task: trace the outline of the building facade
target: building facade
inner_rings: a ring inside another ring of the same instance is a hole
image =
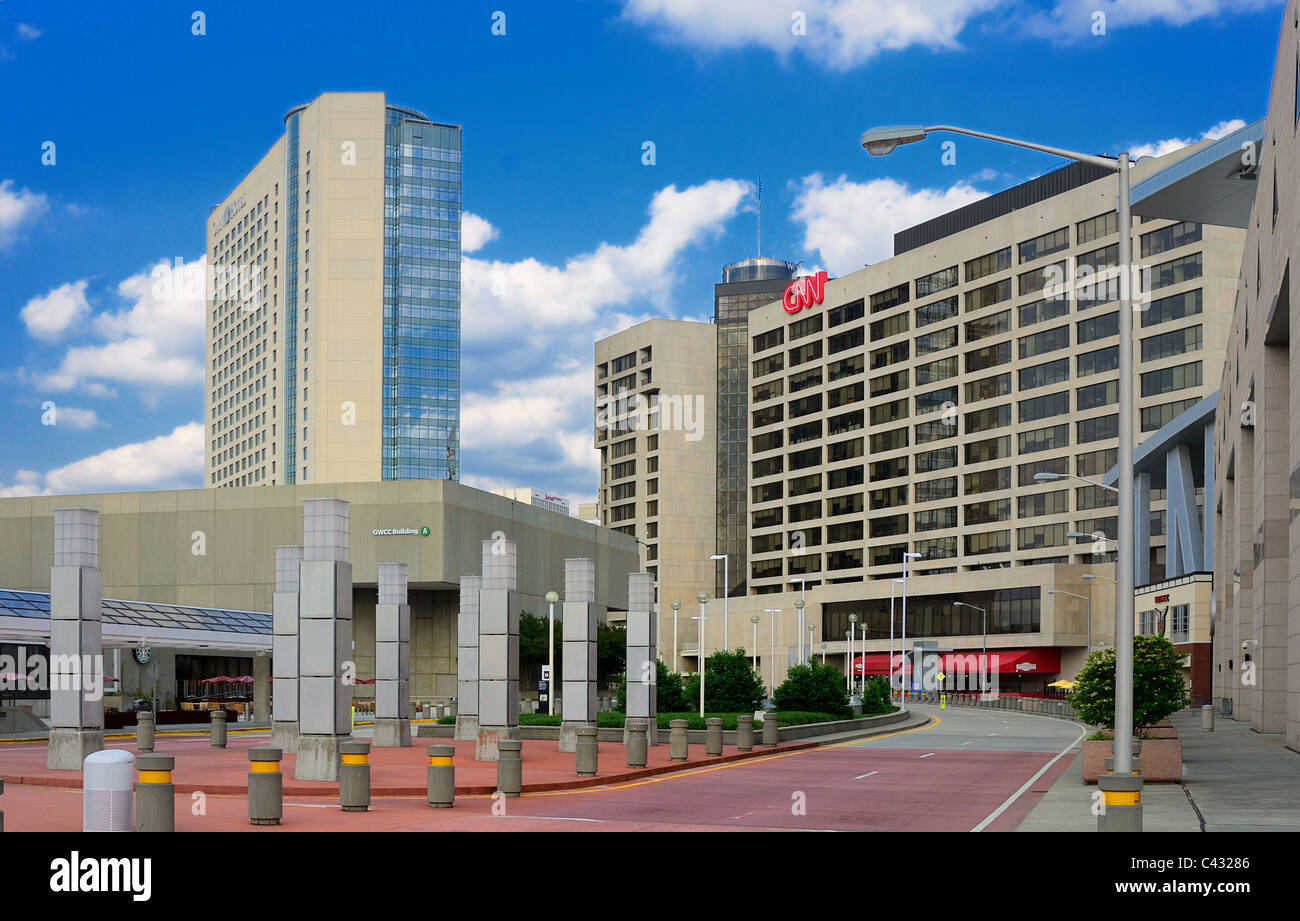
[[[521,488],[507,488],[490,490],[494,495],[498,495],[527,504],[565,515],[570,515],[570,504],[568,499],[563,497],[527,487]]]
[[[326,93],[287,112],[284,134],[207,219],[208,291],[205,484],[211,487],[404,479],[455,479],[458,475],[460,392],[460,320],[459,311],[461,132],[459,126],[436,123],[419,112],[386,103],[383,93]]]

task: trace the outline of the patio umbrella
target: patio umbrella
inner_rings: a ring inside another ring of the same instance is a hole
[[[1049,687],[1058,687],[1068,689],[1073,689],[1075,686],[1075,682],[1064,679],[1048,684]]]

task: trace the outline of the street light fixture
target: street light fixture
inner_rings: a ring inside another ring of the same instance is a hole
[[[802,598],[795,602],[798,618],[798,632],[799,634],[797,638],[799,646],[798,664],[805,664],[804,657],[803,635],[804,617],[804,611],[805,603]]]
[[[1081,577],[1084,580],[1088,580],[1101,579],[1112,583],[1118,585],[1117,580],[1107,577],[1089,573],[1090,574],[1082,574]]]
[[[1076,479],[1089,484],[1109,491],[1118,493],[1118,487],[1113,486],[1077,475],[1051,472],[1040,472],[1033,475],[1036,482],[1047,482],[1065,479]]]
[[[988,671],[987,646],[987,610],[961,601],[952,603],[954,607],[966,607],[971,608],[980,612],[982,616],[982,627],[983,631],[982,652],[981,672],[980,681],[982,691],[987,691],[987,682],[985,676]]]
[[[702,590],[697,593],[696,598],[700,605],[700,614],[691,618],[699,621],[698,642],[698,669],[700,680],[700,715],[703,720],[704,713],[705,669],[705,638],[707,617],[705,613],[705,606],[709,598],[709,594]]]
[[[758,669],[757,658],[757,628],[759,617],[755,613],[750,619],[753,626],[753,640],[752,649],[753,667],[756,673]]]
[[[775,687],[774,682],[775,650],[775,625],[776,619],[775,615],[781,613],[782,609],[764,609],[764,612],[774,616],[770,617],[770,636],[771,656],[769,664],[769,694],[774,694]]]
[[[906,631],[908,560],[921,558],[922,554],[918,552],[903,552],[903,567],[902,616],[900,649],[904,657],[906,656]],[[904,692],[902,701],[901,710],[906,711],[906,693]],[[917,674],[916,663],[913,663],[913,676]]]
[[[680,661],[678,654],[678,625],[679,613],[681,605],[680,601],[672,601],[671,606],[673,613],[673,672],[678,674]]]
[[[856,627],[857,617],[856,613],[849,614],[850,629],[848,632],[848,642],[846,654],[846,665],[845,669],[846,681],[846,685],[852,694],[854,682],[852,675],[852,661],[855,644],[856,634]]]
[[[1119,295],[1120,314],[1118,360],[1118,479],[1114,490],[1118,495],[1118,534],[1134,535],[1134,377],[1132,296],[1132,229],[1129,152],[1122,152],[1116,158],[1100,157],[948,125],[926,126],[879,127],[865,132],[859,141],[871,156],[887,155],[900,145],[920,141],[931,132],[948,131],[1046,153],[1116,172],[1118,184],[1117,204]],[[1132,773],[1133,709],[1134,702],[1133,667],[1135,553],[1118,553],[1117,562],[1116,597],[1115,731],[1113,737],[1113,773],[1108,775],[1101,789],[1117,791],[1127,787]],[[1116,809],[1112,818],[1100,814],[1098,830],[1119,830],[1127,818],[1133,820],[1134,830],[1141,830],[1141,809]]]
[[[895,577],[891,582],[890,632],[890,642],[889,659],[887,665],[887,674],[890,686],[891,701],[892,701],[893,681],[892,683],[893,666],[894,644],[894,608],[895,586],[904,580]],[[904,690],[900,686],[900,691]]]
[[[555,696],[553,690],[555,677],[554,676],[554,607],[559,598],[558,593],[552,590],[546,593],[545,598],[549,606],[548,623],[548,658],[547,693],[548,697],[547,704],[547,712],[553,714]]]
[[[724,621],[722,645],[724,649],[730,649],[729,640],[728,599],[730,594],[729,577],[729,554],[714,554],[709,558],[714,561],[722,560],[724,564],[724,574],[722,598],[724,603]]]
[[[1087,653],[1091,653],[1092,644],[1091,621],[1091,597],[1078,594],[1057,589],[1048,589],[1046,593],[1050,595],[1061,594],[1083,600],[1087,603],[1087,626],[1088,638]]]

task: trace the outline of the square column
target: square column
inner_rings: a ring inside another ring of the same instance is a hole
[[[352,568],[348,558],[348,502],[334,498],[304,500],[304,556],[300,568],[300,727],[299,750],[295,768],[295,779],[336,781],[338,777],[339,741],[351,737],[352,682],[355,676],[352,637]]]
[[[54,556],[51,570],[50,629],[50,727],[47,768],[59,770],[82,770],[85,757],[103,749],[103,720],[102,575],[99,565],[99,511],[83,508],[64,508],[54,510]]]
[[[645,720],[648,726],[647,741],[650,746],[658,744],[657,719],[657,617],[654,611],[654,579],[649,573],[630,573],[629,578],[626,635],[626,720],[639,719]],[[629,740],[625,727],[624,744]]]
[[[460,608],[457,620],[457,701],[454,739],[459,740],[477,740],[479,727],[479,595],[482,588],[482,577],[470,575],[460,578]]]
[[[596,725],[597,695],[596,689],[597,655],[596,633],[599,614],[595,599],[595,561],[589,558],[565,559],[565,589],[562,619],[562,671],[563,679],[562,720],[559,744],[560,752],[576,752],[576,729]]]
[[[500,740],[518,740],[519,690],[519,625],[523,597],[516,591],[517,549],[515,541],[491,539],[482,541],[482,587],[479,593],[478,678],[479,702],[479,726],[475,754],[475,761],[497,761]]]
[[[300,689],[299,660],[299,583],[304,548],[300,545],[285,545],[275,547],[276,556],[275,569],[276,588],[273,598],[272,673],[273,690],[271,746],[281,749],[284,753],[297,753],[299,742],[299,711]]]
[[[1150,584],[1151,500],[1150,502],[1151,478],[1149,473],[1137,473],[1134,478],[1134,527],[1133,550],[1135,566],[1135,586]],[[1119,553],[1125,552],[1121,542],[1116,546]],[[1166,521],[1170,520],[1170,515],[1166,513]]]
[[[375,643],[376,681],[374,745],[378,747],[408,747],[412,745],[410,726],[410,612],[407,589],[407,567],[404,562],[379,563],[378,572],[378,601],[375,614]]]

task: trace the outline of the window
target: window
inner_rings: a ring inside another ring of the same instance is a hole
[[[920,415],[941,410],[956,405],[957,387],[948,387],[918,395],[914,398],[916,405],[916,414]]]
[[[1141,339],[1141,361],[1150,361],[1183,354],[1187,352],[1199,350],[1202,345],[1202,325],[1193,326]]]
[[[975,434],[1011,424],[1011,408],[1009,403],[965,413],[965,430],[967,434]]]
[[[918,511],[914,513],[914,527],[917,532],[923,532],[937,529],[957,527],[957,507],[952,505],[942,507]]]
[[[1069,247],[1069,230],[1067,226],[1019,244],[1019,259],[1022,264],[1065,249]]]
[[[955,424],[943,419],[918,423],[915,427],[916,431],[916,443],[921,444],[956,436],[957,432]]]
[[[789,324],[789,338],[791,342],[822,330],[824,314],[816,313]]]
[[[1031,358],[1041,354],[1069,347],[1069,326],[1061,326],[1022,337],[1018,340],[1019,344],[1019,359]]]
[[[783,447],[783,433],[778,430],[761,435],[753,436],[752,441],[752,453],[757,454]]]
[[[873,350],[870,354],[870,369],[875,370],[895,363],[908,361],[910,354],[910,343],[905,340],[883,348]]]
[[[1069,427],[1067,422],[1035,429],[1018,433],[1020,455],[1059,448],[1069,444]]]
[[[864,317],[864,301],[859,299],[828,311],[827,327],[832,327]]]
[[[915,457],[917,473],[933,472],[957,466],[957,449],[956,445],[918,453]]]
[[[1154,266],[1150,271],[1148,290],[1154,290],[1200,277],[1202,273],[1202,255],[1200,252]]]
[[[1068,458],[1060,457],[1018,465],[1017,472],[1018,486],[1031,486],[1038,485],[1038,481],[1033,478],[1039,473],[1047,473],[1064,474],[1068,473]]]
[[[788,458],[788,469],[792,471],[818,465],[822,462],[822,448],[818,446],[791,453]]]
[[[1080,245],[1117,233],[1117,213],[1113,210],[1091,219],[1080,222],[1076,225],[1077,241]]]
[[[863,540],[863,524],[860,520],[855,522],[845,522],[828,526],[826,530],[826,543],[830,544]],[[882,536],[877,531],[877,521],[872,521],[872,536]],[[906,516],[902,516],[905,530]],[[898,532],[895,531],[886,533],[894,534]],[[890,519],[881,519],[887,521]]]
[[[861,491],[851,493],[827,499],[828,515],[832,517],[849,514],[860,514],[863,510],[863,495]]]
[[[914,541],[915,550],[922,553],[924,559],[928,560],[952,558],[957,557],[957,538],[953,536]]]
[[[828,445],[827,450],[827,463],[834,463],[863,456],[864,441],[861,437],[854,439],[839,442]]]
[[[1118,381],[1110,380],[1078,388],[1076,392],[1077,407],[1080,412],[1119,402],[1118,401],[1117,387]]]
[[[1069,301],[1064,299],[1054,299],[1052,300],[1039,300],[1020,306],[1019,311],[1019,323],[1022,328],[1069,314]]]
[[[1028,295],[1043,292],[1053,296],[1058,296],[1066,290],[1065,284],[1068,279],[1068,267],[1065,261],[1050,264],[1018,275],[1018,285],[1020,295]]]
[[[1202,385],[1202,363],[1197,361],[1141,374],[1141,393],[1143,397],[1152,396],[1190,387],[1196,387]]]
[[[1020,401],[1018,405],[1018,422],[1023,423],[1062,414],[1068,413],[1070,408],[1069,391],[1061,391],[1055,393],[1043,395]]]
[[[967,403],[993,398],[1009,394],[1011,390],[1011,372],[1001,374],[967,383],[965,387],[965,397]]]
[[[1196,289],[1149,302],[1141,313],[1141,324],[1144,328],[1164,322],[1202,313],[1202,289]]]
[[[831,362],[827,365],[827,381],[832,382],[847,377],[862,373],[865,366],[864,356],[861,352],[850,357]]]
[[[789,366],[792,368],[805,362],[821,358],[823,353],[823,345],[822,340],[817,340],[789,350]]]
[[[874,313],[896,307],[907,302],[909,298],[909,283],[904,283],[900,285],[872,295],[870,298],[871,312]]]
[[[1089,485],[1082,487],[1076,488],[1076,510],[1091,510],[1101,508],[1116,507],[1118,503],[1118,493],[1095,485]]]
[[[793,446],[808,441],[822,438],[822,421],[814,420],[789,428],[789,444]]]
[[[959,283],[958,270],[957,265],[923,276],[915,280],[917,298],[925,297],[942,291],[955,286]]]
[[[907,505],[909,489],[906,484],[896,485],[870,491],[869,498],[869,507],[873,510]]]
[[[753,362],[753,378],[760,378],[770,374],[782,371],[784,368],[784,353],[779,353],[772,356],[758,360]]]
[[[1008,552],[1010,548],[1010,532],[1006,530],[964,536],[965,556],[974,556],[993,553]]]
[[[634,459],[629,461],[613,465],[611,468],[610,479],[618,479],[629,476],[635,475],[636,469],[636,460]]]
[[[1002,467],[973,473],[964,476],[964,494],[968,496],[993,491],[1010,488],[1010,467]]]
[[[1118,414],[1114,414],[1077,422],[1077,442],[1081,444],[1094,441],[1118,437]]]
[[[870,407],[870,420],[873,425],[883,424],[897,421],[906,418],[908,414],[908,400],[904,398]]]
[[[956,294],[947,298],[918,307],[915,311],[916,317],[916,327],[918,328],[955,317],[959,313]]]
[[[1018,517],[1024,519],[1052,514],[1065,513],[1069,512],[1068,489],[1062,489],[1053,491],[1018,497]]]
[[[1067,529],[1066,523],[1022,527],[1017,529],[1017,545],[1019,550],[1024,550],[1063,546],[1067,543],[1066,533]]]
[[[862,410],[858,410],[829,418],[828,427],[828,434],[832,436],[863,428],[864,414]]]
[[[907,475],[908,469],[908,459],[906,455],[882,461],[872,462],[869,466],[869,477],[872,483]]]
[[[827,490],[833,490],[862,485],[864,481],[864,469],[859,465],[830,471],[827,475]],[[901,462],[905,474],[907,457],[896,458],[892,463]]]
[[[753,337],[753,347],[752,351],[755,353],[779,346],[784,343],[784,327],[778,327],[767,332]]]
[[[1077,322],[1077,344],[1083,344],[1119,335],[1119,311],[1109,313]]]
[[[834,354],[849,349],[863,346],[865,338],[865,327],[859,326],[851,330],[838,334],[830,336],[827,342],[827,354]]]
[[[757,385],[752,388],[752,400],[756,403],[784,395],[784,383],[779,377]]]
[[[872,398],[885,394],[894,393],[907,388],[909,380],[909,371],[904,369],[893,373],[870,379],[870,394]]]
[[[1007,310],[994,314],[969,321],[965,323],[965,335],[967,343],[972,343],[984,338],[1007,332],[1011,329],[1011,310]]]
[[[952,355],[917,367],[916,384],[922,386],[941,381],[954,376],[958,375],[958,356]]]
[[[1118,346],[1116,345],[1076,356],[1076,373],[1079,378],[1116,369],[1118,365]]]
[[[777,456],[752,462],[752,476],[756,479],[774,475],[781,473],[783,469],[783,457]]]
[[[1008,278],[964,293],[964,309],[968,312],[980,309],[1010,299],[1011,295],[1011,280]]]
[[[821,491],[822,483],[822,475],[817,473],[791,479],[788,483],[788,495],[793,498],[815,492]]]
[[[827,393],[827,407],[832,409],[862,401],[864,397],[864,385],[861,381],[832,390]]]
[[[1008,520],[1011,514],[1010,499],[996,499],[964,505],[963,518],[965,525],[974,525],[998,522]]]
[[[1182,412],[1194,405],[1200,400],[1195,397],[1141,409],[1141,431],[1153,431],[1158,429],[1169,422]]]
[[[879,433],[875,433],[870,436],[870,449],[873,454],[904,448],[909,446],[909,428],[905,426],[900,428],[894,429]]]
[[[783,420],[784,407],[780,404],[777,404],[756,410],[752,414],[752,427],[756,429],[761,428],[779,422]]]
[[[1011,439],[1009,435],[1002,436],[974,442],[970,442],[965,445],[965,461],[968,465],[1006,458],[1011,455]]]
[[[822,410],[822,396],[819,392],[793,401],[789,402],[789,416],[791,420]]]
[[[1103,477],[1117,463],[1118,451],[1116,447],[1076,455],[1076,469],[1079,476],[1094,478]]]
[[[1009,362],[1011,358],[1011,343],[1006,341],[971,351],[965,352],[965,369],[967,373],[987,369]]]
[[[957,327],[953,326],[916,337],[917,355],[918,357],[955,346],[958,340]],[[969,339],[969,323],[968,328],[968,341]]]
[[[919,503],[947,500],[957,498],[957,478],[953,476],[932,480],[916,482],[915,501]]]
[[[1146,258],[1193,243],[1199,242],[1202,238],[1201,223],[1183,222],[1141,235],[1141,257]]]
[[[909,330],[909,316],[906,312],[870,323],[870,337],[873,341],[881,340]]]
[[[965,266],[967,283],[978,279],[1009,268],[1011,264],[1011,247],[1006,248],[966,262]]]
[[[782,497],[782,485],[779,481],[777,482],[754,486],[751,492],[751,501],[755,504],[760,504],[772,501],[780,500]]]

